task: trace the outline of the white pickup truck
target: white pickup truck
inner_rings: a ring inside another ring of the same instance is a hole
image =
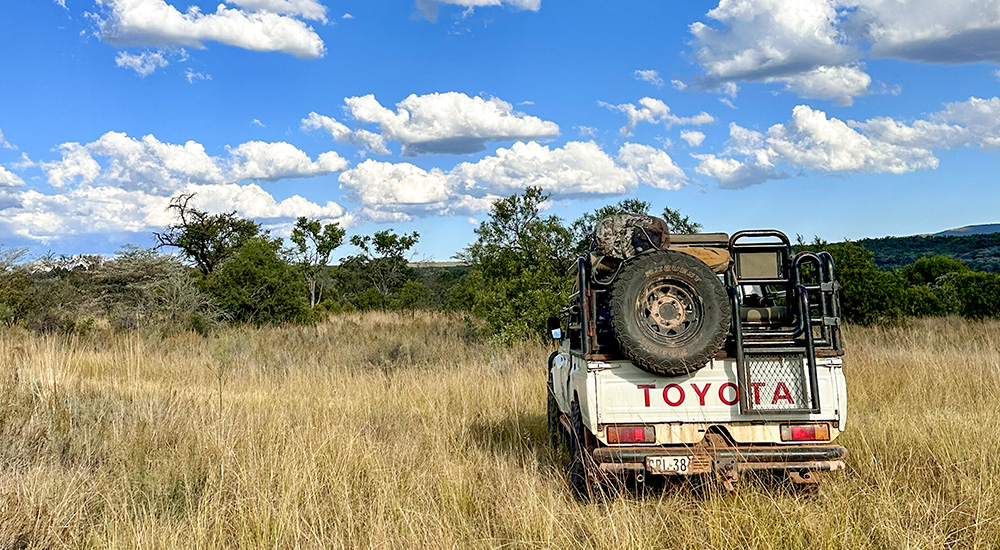
[[[549,360],[548,420],[553,445],[568,444],[570,454],[569,475],[572,487],[583,498],[630,479],[641,484],[651,475],[673,476],[708,475],[730,490],[747,471],[778,473],[798,485],[815,486],[819,472],[844,468],[845,448],[832,443],[846,427],[847,409],[837,285],[829,253],[793,252],[786,236],[778,231],[742,231],[730,237],[724,234],[675,235],[642,247],[631,258],[610,261],[596,253],[577,261],[575,291],[561,319],[551,319],[549,329],[561,343]]]

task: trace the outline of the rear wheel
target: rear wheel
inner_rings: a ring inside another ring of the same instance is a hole
[[[731,310],[724,285],[705,263],[690,255],[670,250],[637,255],[625,264],[612,286],[610,303],[612,324],[620,349],[639,367],[654,374],[676,376],[692,372],[704,366],[723,346],[730,330]]]
[[[601,499],[620,493],[621,486],[618,480],[601,471],[593,456],[592,452],[596,446],[596,440],[587,430],[583,424],[578,401],[573,401],[570,415],[572,430],[569,438],[570,460],[567,473],[571,490],[577,499],[583,501],[589,501]]]

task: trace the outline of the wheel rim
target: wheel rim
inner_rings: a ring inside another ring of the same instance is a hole
[[[704,319],[704,306],[699,296],[690,285],[678,280],[667,278],[660,278],[646,283],[637,297],[635,307],[636,321],[642,331],[653,340],[662,344],[674,346],[683,345],[695,337],[701,329]]]

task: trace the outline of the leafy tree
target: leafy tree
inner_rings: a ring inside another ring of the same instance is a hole
[[[32,312],[37,305],[34,300],[35,286],[29,275],[21,270],[0,271],[0,322],[11,326],[22,320]]]
[[[555,216],[540,216],[541,204],[549,198],[537,187],[528,187],[522,195],[514,195],[494,202],[487,220],[476,229],[477,241],[468,247],[461,256],[473,265],[469,274],[463,281],[464,290],[457,293],[472,296],[471,310],[486,320],[494,331],[510,337],[521,337],[543,333],[548,316],[558,313],[565,302],[571,287],[571,279],[567,273],[573,259],[573,233]]]
[[[94,311],[99,311],[107,317],[113,328],[120,330],[154,327],[162,331],[193,330],[205,333],[215,320],[216,312],[210,298],[199,289],[189,267],[184,266],[176,257],[159,253],[155,250],[126,245],[115,256],[93,271],[88,290]]]
[[[336,223],[323,224],[318,220],[311,220],[305,217],[298,217],[290,238],[294,246],[291,251],[293,258],[303,271],[309,292],[309,302],[310,308],[314,308],[322,301],[324,287],[328,281],[328,272],[327,268],[332,252],[342,244],[346,232]]]
[[[943,284],[945,289],[954,295],[958,303],[958,313],[964,317],[972,319],[1000,318],[1000,274],[980,272],[975,272],[970,270],[956,274]]]
[[[261,234],[261,228],[255,221],[238,218],[235,211],[212,215],[189,204],[194,194],[181,194],[172,200],[168,209],[174,213],[177,219],[176,223],[169,226],[161,233],[154,233],[159,243],[157,248],[166,246],[178,248],[186,259],[192,262],[204,276],[209,274],[243,245]]]
[[[390,305],[392,309],[403,310],[411,310],[418,309],[425,305],[429,297],[429,290],[424,284],[416,280],[408,280],[403,285],[393,296]]]
[[[702,224],[690,220],[689,216],[684,216],[678,211],[665,206],[662,216],[665,221],[671,234],[690,234],[699,233],[703,228]]]
[[[876,266],[871,252],[851,241],[833,244],[825,243],[817,238],[812,245],[799,244],[796,248],[816,251],[827,250],[833,256],[837,278],[841,285],[842,316],[848,321],[864,325],[891,323],[897,321],[906,311],[908,286],[901,273],[883,271]]]
[[[954,273],[959,273],[969,271],[969,268],[959,261],[945,255],[937,255],[929,257],[924,257],[917,259],[914,263],[904,267],[902,271],[904,276],[909,283],[919,285],[930,285],[935,283],[943,276]]]
[[[204,280],[204,287],[232,321],[263,324],[303,320],[308,310],[305,282],[297,276],[292,266],[280,257],[280,241],[257,237],[244,243],[233,252],[230,258],[211,272]]]
[[[397,234],[391,229],[377,231],[374,235],[353,235],[349,242],[360,249],[360,253],[347,259],[343,263],[344,268],[356,274],[378,293],[379,299],[374,301],[372,296],[365,297],[365,306],[370,307],[377,302],[379,309],[387,309],[391,296],[413,277],[412,269],[408,265],[407,254],[419,240],[419,234],[415,232],[408,234]]]
[[[0,245],[0,322],[12,325],[24,318],[32,308],[33,304],[32,295],[33,283],[26,272],[16,268],[17,264],[27,255],[27,248],[9,249]]]
[[[917,317],[922,317],[946,315],[948,312],[948,305],[942,297],[941,291],[930,286],[921,284],[909,286],[906,290],[906,303],[905,310],[906,314]]]

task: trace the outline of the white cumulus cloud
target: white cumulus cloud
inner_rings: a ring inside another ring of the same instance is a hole
[[[255,180],[275,181],[283,179],[309,177],[339,172],[347,168],[348,162],[334,151],[323,153],[314,161],[305,153],[289,143],[281,142],[272,143],[256,141],[250,141],[228,150],[233,160],[229,178],[240,181]]]
[[[680,136],[689,146],[694,147],[700,146],[706,137],[704,133],[698,131],[690,130],[684,130],[686,131],[681,131]]]
[[[381,154],[389,154],[390,152],[386,146],[385,140],[382,135],[363,129],[352,130],[342,123],[331,117],[312,112],[301,122],[303,129],[308,130],[324,129],[339,143],[347,143],[362,147],[374,153]]]
[[[248,9],[301,17],[302,19],[319,21],[323,23],[327,23],[327,7],[316,0],[228,0],[228,2]]]
[[[433,214],[470,214],[487,210],[496,198],[518,192],[529,186],[538,186],[558,199],[629,193],[641,184],[667,189],[675,189],[687,183],[684,173],[665,152],[649,146],[627,143],[620,149],[616,158],[612,158],[593,142],[571,142],[562,147],[554,148],[535,142],[517,142],[509,148],[499,148],[495,154],[474,162],[461,163],[449,170],[433,169],[427,170],[409,163],[393,163],[368,160],[341,174],[340,181],[349,198],[361,204],[364,218],[373,220],[375,215],[412,217]]]
[[[428,19],[432,20],[436,20],[437,16],[437,10],[439,5],[451,5],[468,8],[489,7],[497,7],[502,6],[512,8],[516,10],[533,11],[538,11],[541,6],[541,0],[416,0],[417,5]]]
[[[5,139],[2,129],[0,129],[0,148],[14,150],[18,148]]]
[[[993,0],[958,0],[951,2],[932,0],[801,0],[790,2],[779,0],[722,0],[706,14],[706,21],[692,24],[694,56],[703,72],[702,87],[712,89],[721,84],[739,82],[781,83],[788,90],[802,97],[832,100],[842,105],[850,104],[853,98],[873,93],[872,80],[865,70],[865,58],[888,58],[919,62],[949,64],[983,62],[1000,62],[1000,4]]]
[[[115,58],[116,65],[121,68],[133,69],[139,76],[144,78],[152,74],[157,70],[168,66],[169,62],[161,51],[147,51],[136,54],[131,54],[122,50]]]
[[[289,143],[252,141],[233,147],[227,147],[228,157],[210,156],[202,144],[192,141],[181,144],[164,143],[151,134],[138,139],[119,132],[108,132],[90,144],[68,143],[60,146],[62,158],[56,161],[40,163],[50,182],[54,187],[81,186],[111,186],[161,196],[171,196],[190,184],[220,184],[244,181],[277,181],[283,179],[314,177],[344,170],[349,163],[334,151],[323,153],[314,161],[305,153]]]
[[[194,5],[183,13],[164,0],[97,0],[98,5],[104,8],[104,15],[99,22],[101,38],[115,46],[185,46],[204,49],[204,43],[212,41],[249,50],[282,52],[301,58],[317,58],[325,55],[325,46],[314,30],[296,17],[265,11],[248,11],[219,4],[215,12],[206,14]],[[262,2],[257,3],[291,4],[288,2]]]
[[[11,234],[43,242],[70,235],[138,233],[161,229],[173,221],[168,209],[171,197],[108,186],[76,188],[60,194],[48,195],[32,190],[21,192],[17,198],[19,204],[4,211],[0,224]],[[301,216],[328,219],[335,219],[344,216],[344,209],[336,203],[317,204],[296,195],[280,201],[256,185],[218,184],[203,185],[189,184],[178,191],[195,194],[192,204],[211,212],[237,211],[239,216],[266,221],[289,221]]]
[[[60,144],[61,159],[57,161],[39,163],[46,175],[50,184],[58,188],[67,186],[77,182],[88,184],[93,181],[100,175],[101,166],[90,154],[87,148],[76,142]]]
[[[639,183],[662,189],[675,190],[685,185],[688,181],[682,169],[676,165],[672,159],[665,151],[647,145],[627,143],[621,147],[617,158],[619,163],[633,173]]]
[[[640,122],[656,124],[662,124],[669,128],[676,125],[702,125],[715,122],[715,118],[706,112],[702,112],[690,117],[680,117],[672,113],[670,108],[661,100],[648,97],[644,97],[638,101],[638,106],[630,103],[615,105],[604,102],[598,102],[601,106],[624,113],[627,117],[627,124],[620,129],[621,136],[630,136]]]
[[[0,165],[0,188],[18,187],[24,185],[24,181],[20,177],[6,169],[6,168]]]
[[[446,175],[439,170],[426,170],[409,163],[397,163],[381,162],[369,159],[340,175],[341,186],[352,200],[367,206],[389,210],[410,211],[426,211],[445,208],[447,203],[452,196],[451,186]]]
[[[656,70],[635,70],[633,74],[636,79],[650,83],[657,87],[661,87],[664,85],[664,81]]]
[[[149,134],[138,140],[120,132],[108,132],[96,141],[85,146],[90,154],[106,158],[106,167],[102,174],[103,179],[125,189],[142,190],[153,194],[170,195],[189,182],[204,183],[223,183],[225,179],[222,168],[215,158],[207,154],[203,145],[192,140],[182,144],[164,143]]]
[[[378,125],[384,139],[401,142],[403,156],[440,153],[457,154],[471,153],[484,150],[486,142],[508,141],[552,137],[559,134],[559,128],[555,123],[514,111],[511,104],[497,98],[471,97],[458,91],[423,95],[411,95],[396,105],[395,111],[381,105],[373,95],[345,98],[346,110],[356,121]]]
[[[1000,62],[1000,4],[993,0],[955,0],[948,2],[933,0],[908,0],[904,2],[885,0],[858,0],[855,17],[871,43],[872,56],[935,63]]]
[[[509,194],[529,186],[538,186],[557,195],[618,194],[627,192],[635,188],[637,181],[627,169],[620,166],[593,142],[569,142],[564,147],[552,149],[536,142],[517,142],[508,149],[499,148],[494,156],[488,156],[475,163],[461,163],[450,173],[464,189],[471,191],[479,190],[496,194]]]
[[[730,138],[724,151],[719,154],[692,155],[701,162],[696,169],[698,173],[718,179],[721,187],[733,188],[744,187],[768,180],[789,177],[787,169],[825,174],[846,173],[900,173],[936,168],[940,162],[933,150],[960,147],[976,147],[987,150],[1000,150],[1000,97],[986,99],[973,97],[965,101],[945,104],[943,109],[921,120],[902,121],[887,117],[877,117],[860,122],[839,120],[806,105],[795,106],[788,122],[772,125],[765,133],[730,124]]]

